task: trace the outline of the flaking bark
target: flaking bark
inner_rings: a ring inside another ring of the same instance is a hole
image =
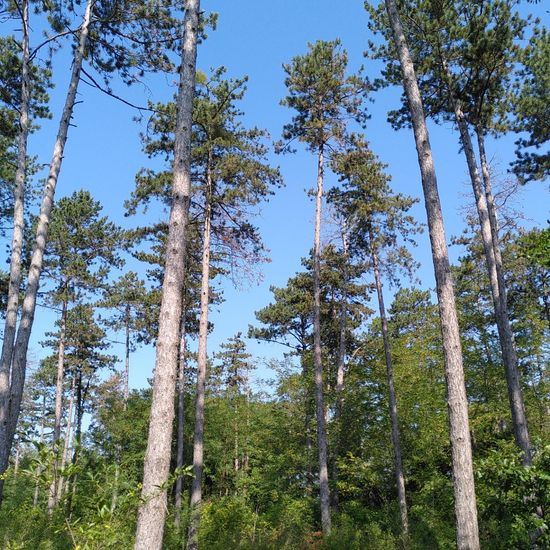
[[[468,407],[465,386],[461,345],[455,299],[436,176],[421,97],[412,60],[394,0],[385,0],[386,7],[403,76],[403,83],[409,106],[415,139],[422,182],[435,274],[440,316],[446,378],[455,501],[455,511],[457,531],[457,546],[459,550],[479,550],[479,540],[471,445],[469,429]]]
[[[320,261],[321,247],[320,238],[324,172],[324,153],[321,145],[318,155],[318,166],[314,239],[314,249],[313,253],[314,259],[314,302],[313,306],[314,328],[314,374],[317,432],[317,440],[319,463],[320,504],[322,529],[325,534],[330,533],[331,527],[330,504],[330,496],[328,478],[327,451],[327,437],[325,415],[322,356],[321,343],[321,324],[320,315],[321,299],[320,276]]]
[[[166,249],[166,256],[159,324],[159,328],[147,449],[145,459],[142,492],[142,502],[139,508],[134,550],[161,550],[166,512],[166,484],[169,474],[176,377],[178,362],[180,323],[182,312],[182,299],[188,215],[191,185],[190,152],[193,101],[195,88],[197,38],[200,0],[187,0],[184,22],[184,35],[177,105],[177,113],[174,154],[172,200]]]
[[[209,154],[206,179],[206,200],[203,239],[200,311],[197,371],[195,421],[193,450],[193,477],[190,502],[190,516],[187,543],[187,550],[198,550],[198,535],[201,513],[204,440],[204,422],[205,388],[207,361],[207,348],[210,283],[210,250],[212,206],[212,185],[210,169],[211,163],[211,155]]]
[[[21,7],[22,39],[21,77],[21,97],[19,123],[17,167],[15,176],[13,222],[13,227],[6,313],[0,365],[0,425],[4,425],[7,419],[9,402],[10,382],[10,376],[19,305],[19,293],[21,282],[21,260],[24,232],[24,202],[27,162],[27,146],[29,131],[30,90],[29,58],[30,54],[29,45],[29,11],[28,0],[23,0]]]
[[[37,226],[35,241],[31,258],[25,295],[21,310],[21,318],[17,332],[12,359],[12,371],[9,400],[5,421],[0,426],[0,475],[6,470],[19,415],[26,373],[27,353],[33,323],[47,237],[49,223],[57,182],[61,167],[68,130],[74,107],[84,55],[87,43],[92,10],[93,0],[87,0],[84,17],[80,29],[78,45],[74,53],[71,77],[55,143],[48,176],[44,190]]]

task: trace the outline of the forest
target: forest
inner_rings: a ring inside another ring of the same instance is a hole
[[[0,237],[5,258],[0,265],[0,546],[5,549],[276,550],[550,549],[550,199],[550,38],[547,6],[534,0],[283,0],[279,2],[174,0],[0,0]]]

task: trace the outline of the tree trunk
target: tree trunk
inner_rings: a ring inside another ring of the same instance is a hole
[[[369,245],[372,261],[381,322],[389,398],[389,409],[391,424],[391,436],[394,452],[396,482],[397,488],[403,539],[404,543],[408,546],[409,531],[404,472],[403,470],[400,438],[398,420],[397,401],[395,393],[393,374],[393,366],[391,352],[391,346],[385,308],[378,258],[373,237],[369,231]]]
[[[123,396],[124,402],[124,411],[126,411],[128,402],[129,394],[129,381],[130,359],[130,306],[126,304],[125,317],[125,360],[124,383],[124,392]]]
[[[198,531],[200,523],[202,492],[204,422],[205,385],[207,361],[207,347],[208,325],[210,261],[211,215],[212,217],[210,159],[209,157],[207,170],[205,218],[204,222],[200,311],[197,369],[196,401],[193,452],[193,479],[191,491],[189,527],[187,545],[187,550],[198,550]]]
[[[20,410],[26,372],[27,354],[30,336],[33,324],[40,276],[42,268],[49,221],[57,182],[61,167],[66,140],[75,101],[85,49],[87,42],[93,0],[87,0],[85,13],[80,30],[78,46],[75,50],[69,87],[54,147],[49,173],[44,190],[36,232],[36,236],[29,269],[27,286],[22,308],[22,312],[13,353],[12,374],[10,393],[6,422],[0,425],[0,475],[6,470],[9,456]]]
[[[492,189],[490,172],[486,156],[483,131],[478,126],[476,130],[484,187],[483,193],[468,129],[462,115],[461,122],[461,137],[463,133],[463,147],[467,158],[482,231],[482,236],[488,269],[490,273],[490,278],[497,324],[505,371],[515,439],[516,443],[523,453],[523,464],[529,466],[532,461],[532,453],[518,367],[514,338],[509,319],[506,286],[503,273],[502,259],[498,235],[498,226],[496,209]],[[456,113],[457,117],[462,114],[457,104]],[[487,217],[490,222],[487,227]]]
[[[40,438],[39,440],[42,445],[44,442],[45,421],[46,417],[46,391],[44,391],[42,402],[42,410],[41,421]],[[33,499],[33,507],[37,507],[38,503],[39,491],[40,488],[39,479],[42,469],[41,464],[38,464],[36,471],[36,476],[37,480],[35,485],[35,489]]]
[[[453,285],[451,274],[436,176],[422,102],[412,61],[396,6],[395,0],[385,0],[386,6],[401,67],[404,87],[410,109],[423,188],[435,274],[440,315],[447,390],[455,501],[455,510],[457,530],[457,546],[459,550],[479,550],[479,539],[471,445],[469,429],[468,406],[465,387],[461,345]]]
[[[314,370],[317,436],[319,464],[320,504],[322,529],[325,534],[329,534],[331,529],[330,502],[330,496],[328,480],[327,451],[327,437],[325,417],[322,356],[321,347],[321,325],[320,315],[321,299],[320,276],[320,263],[321,247],[320,238],[322,202],[323,198],[324,158],[323,146],[321,146],[318,155],[318,165],[315,224],[314,235],[314,302],[313,306],[314,326]]]
[[[338,492],[337,488],[338,470],[338,461],[343,434],[343,428],[341,419],[343,407],[343,396],[345,369],[345,361],[347,342],[347,295],[348,263],[349,259],[348,252],[348,246],[345,222],[342,231],[342,244],[344,259],[343,274],[343,288],[339,313],[339,344],[337,366],[336,389],[336,402],[334,419],[337,433],[334,444],[332,464],[334,488],[332,495],[332,505],[334,510],[338,510]]]
[[[159,327],[148,440],[144,466],[144,476],[142,490],[142,501],[139,508],[134,550],[161,550],[166,511],[166,483],[169,475],[176,375],[178,362],[180,323],[182,315],[182,295],[187,234],[187,225],[191,185],[190,150],[193,101],[195,86],[197,37],[200,0],[187,0],[184,22],[184,35],[177,105],[177,115],[174,152],[172,201],[166,250],[166,258],[159,323]]]
[[[60,328],[58,350],[57,373],[56,382],[54,427],[53,431],[52,442],[53,450],[55,458],[54,463],[54,473],[51,485],[49,491],[47,511],[50,518],[53,514],[54,508],[58,501],[56,492],[58,485],[59,447],[60,442],[62,417],[63,397],[64,376],[65,362],[65,339],[67,312],[67,301],[64,297],[62,305],[62,310],[60,322]]]
[[[125,308],[125,365],[123,385],[123,411],[126,412],[128,407],[129,391],[129,380],[130,358],[130,306],[128,303]],[[112,515],[115,511],[118,498],[119,481],[120,473],[120,464],[121,450],[120,445],[116,445],[115,452],[115,468],[113,486],[113,491],[110,510]]]
[[[523,461],[525,465],[531,464],[531,449],[520,381],[517,369],[517,358],[507,310],[505,286],[501,268],[500,275],[497,271],[495,245],[497,238],[493,234],[486,196],[484,192],[467,123],[459,101],[454,94],[452,79],[445,60],[442,59],[443,68],[446,72],[448,91],[453,106],[456,122],[459,129],[462,147],[466,158],[480,224],[481,235],[489,278],[501,350],[504,364],[515,439],[518,446],[523,451]]]
[[[65,436],[63,452],[61,462],[60,471],[64,471],[68,459],[72,434],[74,402],[75,398],[75,378],[73,377],[71,388],[71,394],[69,404],[67,420],[67,424],[65,432]],[[64,485],[64,477],[60,474],[58,485],[56,499],[56,504],[60,501],[63,495]]]
[[[176,469],[180,471],[184,464],[184,438],[185,416],[185,380],[186,358],[186,337],[185,314],[182,316],[181,327],[180,350],[178,381],[178,401],[177,424],[177,439],[176,462]],[[181,523],[182,491],[183,493],[183,476],[178,473],[175,486],[175,508],[174,527],[179,530]],[[184,301],[185,299],[185,291],[184,293]]]
[[[10,375],[16,330],[19,301],[19,293],[21,281],[21,258],[24,234],[24,201],[26,177],[27,145],[29,130],[29,114],[30,92],[29,57],[29,11],[28,0],[23,0],[21,4],[22,44],[21,73],[21,100],[19,121],[18,152],[14,192],[13,229],[11,249],[10,267],[4,335],[0,363],[0,426],[5,426],[8,414],[10,386]]]
[[[79,454],[81,443],[82,425],[84,400],[82,382],[82,372],[80,369],[76,375],[76,384],[75,388],[76,392],[75,429],[75,438],[73,452],[71,461],[72,467],[76,466]],[[73,503],[76,492],[77,474],[75,473],[68,478],[67,483],[67,491],[72,491],[68,494],[67,503],[67,516],[71,518],[73,507]]]

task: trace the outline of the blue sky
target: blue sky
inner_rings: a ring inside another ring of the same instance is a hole
[[[249,76],[248,90],[241,105],[245,115],[245,124],[266,128],[274,139],[279,139],[283,125],[290,120],[292,112],[278,104],[285,92],[282,64],[305,52],[308,42],[339,37],[348,52],[352,71],[364,63],[366,75],[376,77],[380,65],[363,57],[369,36],[363,2],[355,0],[281,0],[274,2],[255,0],[211,0],[202,2],[203,10],[219,12],[218,27],[199,48],[198,66],[204,73],[223,64],[232,77]],[[105,213],[118,223],[126,227],[137,222],[123,217],[123,203],[133,188],[135,174],[141,166],[155,166],[141,152],[139,133],[144,127],[132,120],[136,113],[126,106],[81,83],[79,101],[67,145],[57,192],[58,198],[85,187],[104,205]],[[313,239],[313,204],[304,191],[315,184],[316,164],[312,154],[300,150],[296,155],[271,156],[272,163],[280,166],[286,185],[264,207],[256,222],[270,252],[271,262],[263,266],[263,282],[238,291],[228,283],[222,284],[226,301],[211,312],[215,328],[209,342],[209,352],[217,351],[218,344],[239,331],[246,333],[248,325],[254,322],[254,312],[271,301],[270,285],[282,286],[301,267],[300,258],[307,254]],[[421,198],[421,186],[412,133],[407,130],[394,132],[386,121],[386,111],[398,104],[400,90],[388,89],[376,95],[374,104],[368,106],[371,117],[365,132],[373,150],[387,165],[394,190]],[[430,127],[448,240],[462,231],[464,208],[471,200],[465,162],[458,148],[457,133],[450,127]],[[56,86],[51,95],[53,120],[42,123],[42,129],[30,138],[30,151],[46,164],[49,160],[70,70],[69,48],[65,47],[54,59],[54,79]],[[526,216],[525,227],[542,226],[549,217],[547,184],[535,183],[525,187],[515,199],[515,207]],[[148,80],[148,89],[117,87],[117,92],[141,105],[148,100],[163,101],[172,97],[177,84],[176,76],[159,76]],[[154,365],[154,349],[141,348],[132,356],[131,379],[132,387],[144,387]],[[514,137],[488,143],[488,155],[505,177],[507,163],[513,158]],[[434,286],[428,236],[424,233],[415,254],[422,265],[418,274],[425,289]],[[37,314],[31,346],[31,357],[37,359],[45,355],[38,343],[54,321],[51,312],[41,309]],[[279,356],[285,349],[251,341],[248,350],[260,357]],[[424,206],[421,201],[413,211],[419,221],[425,222]],[[154,209],[147,215],[152,221],[162,214]],[[327,188],[337,181],[328,173]],[[531,6],[543,16],[545,11],[539,6]],[[456,259],[459,251],[451,248],[452,258]],[[115,346],[112,353],[123,352]]]

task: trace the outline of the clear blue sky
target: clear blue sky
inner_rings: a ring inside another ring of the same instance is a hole
[[[378,75],[379,65],[362,57],[368,41],[367,18],[361,0],[281,0],[277,2],[253,0],[203,1],[203,10],[219,12],[218,27],[199,48],[198,67],[205,72],[221,65],[227,67],[229,76],[249,76],[248,91],[241,105],[247,124],[266,128],[275,139],[279,139],[282,127],[293,114],[278,102],[285,94],[282,65],[294,56],[305,52],[308,42],[339,37],[349,53],[351,70],[364,63],[368,76]],[[123,217],[123,203],[133,188],[135,174],[140,167],[152,165],[141,152],[139,132],[144,128],[132,120],[135,114],[131,109],[81,83],[80,100],[70,132],[57,193],[58,198],[84,186],[104,204],[106,214],[121,225],[138,223]],[[303,191],[315,184],[315,159],[303,150],[295,155],[272,156],[272,163],[280,165],[286,185],[263,209],[262,215],[256,220],[271,255],[271,262],[263,267],[263,283],[245,290],[236,290],[229,284],[223,284],[226,301],[211,313],[215,328],[209,343],[209,352],[216,351],[218,344],[238,331],[246,332],[249,323],[254,323],[254,312],[271,301],[270,285],[282,286],[300,268],[300,258],[307,254],[313,239],[313,204]],[[366,133],[373,149],[388,166],[395,190],[421,198],[421,186],[412,133],[408,131],[394,132],[386,122],[386,111],[398,104],[399,89],[380,92],[369,107],[371,116]],[[458,149],[457,135],[450,126],[430,128],[448,237],[461,233],[463,226],[463,206],[469,203],[470,191],[465,163]],[[44,122],[42,129],[30,138],[30,151],[44,163],[48,163],[70,72],[68,50],[67,46],[54,58],[55,89],[52,93],[53,120]],[[547,184],[535,183],[523,189],[516,199],[516,206],[526,217],[525,226],[543,225],[549,216]],[[148,90],[118,87],[117,91],[137,103],[170,99],[175,90],[176,77],[151,78]],[[132,387],[144,387],[154,365],[154,349],[140,349],[132,358],[131,383]],[[513,137],[489,143],[488,153],[504,175],[513,154]],[[38,343],[55,321],[50,312],[40,309],[37,314],[30,355],[38,359],[45,354]],[[425,289],[434,286],[428,237],[420,236],[417,258],[422,264],[419,275]],[[283,350],[274,345],[250,343],[249,350],[259,357],[279,356]],[[413,212],[421,222],[426,221],[422,201]],[[545,11],[539,6],[531,6],[543,16]],[[336,181],[328,174],[327,188]],[[157,220],[159,213],[153,211],[148,215]],[[459,250],[450,252],[455,259]],[[113,353],[123,353],[115,347]]]

